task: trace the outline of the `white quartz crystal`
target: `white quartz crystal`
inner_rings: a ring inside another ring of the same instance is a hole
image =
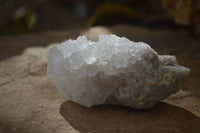
[[[60,44],[56,47],[53,47],[50,51],[48,59],[47,74],[60,93],[69,100],[80,104],[87,107],[95,105],[107,103],[123,105],[138,109],[148,108],[154,105],[171,94],[177,92],[181,87],[184,77],[189,74],[189,69],[179,65],[175,56],[163,55],[159,55],[147,44],[143,42],[134,42],[124,37],[120,37],[110,34],[112,35],[100,35],[98,42],[93,42],[89,40],[84,36],[80,36],[75,40],[69,40]]]

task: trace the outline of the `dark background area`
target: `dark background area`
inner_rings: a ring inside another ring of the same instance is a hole
[[[148,27],[153,28],[171,28],[176,30],[179,29],[185,29],[192,33],[191,34],[195,36],[199,36],[200,28],[199,17],[200,8],[200,4],[199,0],[0,0],[0,35],[14,35],[25,34],[35,32],[49,31],[56,30],[63,30],[70,29],[74,27],[89,27],[97,25],[110,25],[123,24],[136,25]]]
[[[194,38],[195,40],[199,40],[200,32],[200,0],[0,0],[0,49],[3,50],[0,54],[0,61],[14,55],[19,54],[26,48],[32,46],[46,46],[50,43],[63,41],[65,37],[75,38],[76,30],[80,31],[80,29],[85,30],[95,26],[106,26],[111,27],[119,25],[124,25],[142,27],[151,30],[167,30],[185,32],[190,37]],[[54,32],[52,34],[48,32]]]

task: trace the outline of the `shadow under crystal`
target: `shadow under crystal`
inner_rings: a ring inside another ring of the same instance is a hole
[[[60,108],[60,114],[77,130],[83,133],[129,133],[160,133],[200,133],[200,118],[194,115],[190,112],[180,107],[175,106],[167,103],[163,103],[163,102],[148,110],[135,110],[131,108],[127,107],[120,106],[114,105],[101,105],[95,106],[91,108],[87,108],[75,103],[69,101],[65,101]]]

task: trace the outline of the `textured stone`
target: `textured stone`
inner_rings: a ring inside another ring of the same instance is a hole
[[[116,34],[125,36],[133,40],[142,40],[148,43],[161,54],[175,54],[180,64],[187,66],[191,69],[191,71],[186,80],[187,88],[176,93],[164,100],[165,102],[164,107],[162,103],[147,111],[136,111],[132,109],[120,106],[105,105],[101,105],[91,108],[87,108],[68,101],[58,93],[54,86],[51,84],[46,75],[47,56],[49,52],[50,47],[34,47],[26,49],[22,54],[1,61],[0,64],[0,122],[0,129],[2,132],[23,133],[34,133],[38,132],[47,133],[53,132],[60,133],[86,133],[90,132],[99,133],[105,132],[114,133],[135,132],[140,133],[148,132],[149,133],[167,133],[171,132],[176,133],[187,133],[189,132],[196,133],[200,132],[199,124],[200,114],[200,91],[199,86],[200,80],[199,76],[200,72],[199,68],[200,64],[199,41],[184,33],[183,31],[166,29],[162,30],[154,29],[145,29],[140,27],[124,26],[102,27],[94,27],[85,32],[90,40],[97,40],[99,34],[104,34],[108,33],[104,31],[100,33],[98,29],[106,29]],[[28,35],[18,36],[0,37],[0,49],[4,49],[0,53],[0,57],[6,57],[2,55],[14,54],[18,50],[22,50],[31,45],[36,45],[49,44],[49,42],[59,42],[68,38],[72,38],[81,34],[82,29],[73,29],[62,32],[53,32],[46,34],[37,33]]]

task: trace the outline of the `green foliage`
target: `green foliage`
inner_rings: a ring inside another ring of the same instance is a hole
[[[15,34],[15,35],[27,33],[33,29],[34,28],[36,19],[34,13],[33,13],[30,11],[26,10],[24,14],[23,15],[18,17],[19,16],[15,16],[11,18],[10,18],[6,24],[1,26],[0,29],[0,34],[2,35],[11,34]]]

